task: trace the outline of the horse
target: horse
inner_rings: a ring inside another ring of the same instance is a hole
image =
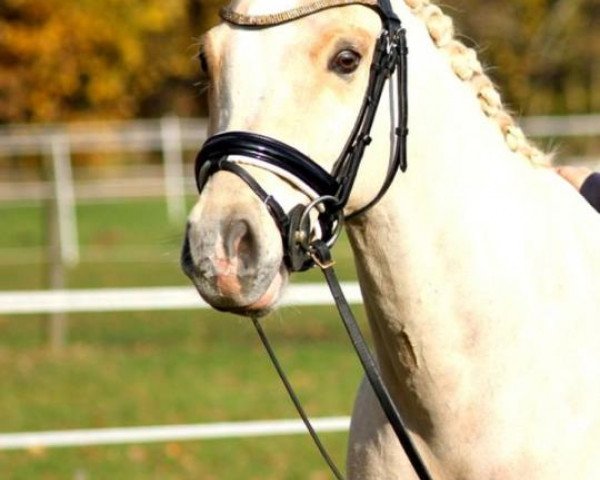
[[[408,44],[408,171],[396,177],[379,203],[346,223],[379,367],[387,387],[434,479],[547,480],[600,478],[600,336],[597,323],[600,319],[600,217],[550,166],[552,158],[529,142],[506,107],[475,52],[456,39],[452,19],[428,0],[394,0],[391,5],[405,28]],[[227,10],[239,18],[262,19],[304,9],[312,13],[271,26],[243,27],[228,19],[209,31],[201,40],[201,64],[209,78],[210,135],[238,130],[272,137],[303,152],[327,171],[331,171],[357,116],[369,77],[369,63],[382,25],[371,0],[336,2],[335,8],[311,8],[328,3],[303,0],[234,0]],[[182,263],[203,298],[215,308],[248,316],[261,316],[275,309],[290,276],[280,232],[266,204],[240,176],[224,170],[209,176],[189,216]],[[347,473],[350,479],[416,479],[368,384],[362,382],[355,401],[348,446]],[[366,151],[344,212],[357,212],[375,196],[388,172],[395,103],[382,97]],[[284,175],[248,162],[243,167],[285,211],[310,200],[310,193]]]

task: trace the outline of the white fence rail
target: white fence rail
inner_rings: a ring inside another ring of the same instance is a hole
[[[80,258],[76,209],[76,190],[72,172],[72,158],[73,154],[124,152],[161,152],[163,161],[163,189],[170,221],[179,222],[185,218],[185,207],[186,179],[184,173],[183,150],[188,149],[197,149],[202,143],[206,135],[206,119],[182,119],[175,117],[168,117],[160,120],[152,120],[128,122],[92,122],[55,125],[19,125],[0,128],[0,157],[14,157],[36,155],[48,158],[51,181],[25,185],[8,183],[1,186],[0,197],[13,200],[42,199],[52,199],[55,204],[58,235],[57,240],[62,265],[76,265]],[[128,195],[129,185],[124,185],[116,191],[119,196]]]
[[[206,119],[183,119],[176,117],[168,117],[158,120],[95,122],[48,125],[19,125],[0,128],[0,157],[16,157],[36,155],[49,158],[53,173],[53,182],[36,182],[23,185],[11,183],[0,185],[0,198],[7,200],[56,199],[60,209],[61,232],[70,232],[61,239],[61,253],[66,256],[65,261],[77,261],[78,254],[76,217],[74,211],[75,201],[69,203],[68,197],[77,191],[72,176],[60,174],[71,171],[72,156],[76,154],[105,154],[129,152],[161,152],[163,161],[162,190],[166,200],[169,216],[172,221],[181,221],[185,216],[185,192],[189,183],[184,172],[184,150],[198,150],[205,138],[207,126]],[[131,196],[130,183],[140,183],[135,180],[120,187],[109,182],[103,190],[105,196]],[[144,185],[155,195],[157,188],[146,181]],[[139,196],[139,185],[133,192],[133,196]],[[98,194],[91,193],[91,198],[98,198]]]
[[[44,154],[56,135],[67,135],[72,153],[109,153],[162,151],[165,143],[176,139],[183,149],[196,149],[201,145],[206,134],[207,121],[203,119],[186,119],[175,117],[166,117],[165,119],[149,120],[81,122],[66,124],[48,124],[16,125],[0,128],[0,156],[20,156]]]
[[[72,153],[94,153],[163,151],[166,134],[167,141],[178,140],[184,149],[196,149],[201,145],[206,135],[207,119],[167,117],[165,119],[149,120],[81,122],[66,124],[46,124],[16,125],[0,128],[0,156],[14,156],[45,154],[55,135],[67,135]],[[591,136],[600,134],[600,114],[588,115],[546,116],[523,117],[520,122],[529,135],[539,137]]]
[[[191,287],[160,287],[150,288],[75,290],[31,291],[0,292],[0,314],[33,314],[56,313],[96,312],[171,310],[204,309],[209,308],[200,298],[197,292]],[[290,284],[279,306],[330,305],[334,303],[326,284]],[[342,287],[350,303],[361,303],[362,299],[359,286],[356,282],[343,282]]]
[[[600,135],[600,114],[592,114],[588,115],[550,116],[539,116],[525,117],[520,121],[527,134],[533,137],[557,137],[557,138],[578,136],[583,137]]]
[[[27,433],[0,434],[0,450],[28,450],[63,447],[78,447],[108,445],[203,440],[231,438],[259,437],[289,435],[306,434],[307,430],[301,420],[273,420],[271,421],[251,421],[245,422],[141,427],[62,431]],[[333,432],[343,432],[349,429],[350,417],[325,417],[311,419],[314,429],[320,433]]]
[[[155,196],[164,194],[171,218],[180,218],[183,213],[183,194],[193,189],[194,182],[183,170],[183,152],[196,151],[206,139],[207,120],[201,119],[168,117],[154,120],[83,122],[67,124],[31,125],[17,125],[0,128],[0,158],[38,155],[53,158],[57,157],[56,145],[60,144],[68,159],[77,154],[100,154],[161,152],[163,160],[162,174],[156,172],[150,175],[141,171],[130,178],[113,180],[107,179],[81,180],[70,188],[75,191],[78,200],[96,200],[101,198]],[[600,114],[590,115],[550,116],[525,117],[520,120],[527,133],[535,137],[555,138],[600,136]],[[50,182],[36,182],[0,183],[0,200],[37,200],[54,198],[54,189]]]

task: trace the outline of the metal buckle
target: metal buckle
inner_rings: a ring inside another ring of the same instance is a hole
[[[333,268],[335,266],[336,262],[332,259],[326,262],[323,262],[322,260],[312,248],[309,252],[309,256],[313,261],[321,270],[325,270]]]
[[[330,203],[336,206],[339,204],[339,199],[333,196],[322,196],[309,203],[304,209],[300,218],[299,225],[301,228],[298,233],[300,233],[303,237],[296,240],[301,240],[300,244],[308,253],[310,250],[310,240],[311,240],[305,232],[312,232],[311,228],[303,229],[303,225],[310,225],[310,212],[315,209],[319,211],[319,215],[327,211],[325,204]],[[338,209],[335,214],[336,218],[332,226],[330,238],[322,239],[328,247],[332,247],[340,236],[343,226],[343,211]]]

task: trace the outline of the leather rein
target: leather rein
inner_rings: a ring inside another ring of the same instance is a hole
[[[367,377],[380,404],[419,479],[426,480],[432,479],[390,395],[341,289],[334,270],[330,250],[340,234],[344,220],[360,215],[375,205],[385,194],[399,171],[406,171],[406,148],[408,112],[407,97],[407,54],[406,35],[399,19],[393,11],[389,0],[320,0],[311,4],[288,11],[271,15],[247,16],[226,8],[221,10],[221,19],[237,27],[253,29],[266,28],[295,20],[329,8],[358,4],[375,9],[382,21],[382,31],[376,43],[366,92],[353,129],[330,174],[299,150],[273,138],[246,131],[231,131],[211,136],[196,157],[195,174],[198,190],[201,193],[210,176],[219,171],[228,171],[240,177],[264,203],[276,223],[282,238],[285,264],[291,272],[303,271],[315,266],[321,268],[336,303],[337,308]],[[385,85],[395,77],[397,92],[397,115],[388,173],[378,193],[368,204],[344,217],[343,209],[347,204],[366,148],[371,142],[370,134]],[[293,184],[307,194],[311,200],[307,205],[297,204],[289,213],[256,181],[243,165],[248,164],[268,170]],[[323,447],[285,375],[257,319],[253,319],[260,337],[291,398],[321,453],[338,480],[343,477]],[[310,215],[315,212],[320,234],[315,237]]]

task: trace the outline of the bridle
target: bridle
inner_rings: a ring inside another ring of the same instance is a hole
[[[197,157],[195,171],[198,188],[201,192],[209,176],[220,170],[225,170],[240,176],[263,201],[276,222],[283,240],[286,264],[291,271],[301,271],[312,267],[314,263],[307,241],[311,234],[305,205],[298,205],[287,214],[276,200],[261,188],[243,166],[244,159],[252,159],[253,165],[261,167],[281,176],[284,171],[286,179],[292,178],[309,189],[303,188],[313,200],[310,210],[317,209],[322,241],[332,247],[344,221],[343,210],[348,202],[365,150],[371,141],[370,134],[386,82],[397,72],[398,122],[394,129],[396,140],[391,154],[388,172],[378,194],[367,205],[348,215],[346,219],[355,217],[372,207],[381,199],[391,185],[398,170],[406,171],[407,104],[406,79],[406,43],[405,32],[398,18],[392,10],[389,1],[363,0],[329,0],[316,3],[280,14],[261,16],[247,16],[236,13],[227,8],[221,11],[222,18],[228,23],[245,28],[264,28],[295,20],[328,8],[354,4],[361,4],[371,7],[380,15],[383,25],[382,32],[376,44],[366,92],[354,126],[331,174],[300,151],[278,140],[251,132],[233,131],[214,135],[207,140]]]
[[[382,31],[376,43],[366,92],[354,126],[342,151],[330,173],[300,151],[276,139],[246,131],[232,131],[214,135],[207,140],[196,158],[195,172],[198,189],[201,193],[210,176],[219,171],[228,171],[240,177],[266,205],[278,228],[282,238],[285,262],[290,271],[302,271],[317,265],[322,269],[350,338],[376,395],[388,419],[420,480],[431,478],[383,382],[382,378],[356,323],[334,272],[330,249],[337,239],[345,219],[356,217],[373,207],[387,192],[398,172],[407,170],[406,149],[408,111],[407,98],[407,51],[405,31],[399,19],[393,11],[389,0],[320,0],[311,4],[288,11],[270,15],[249,16],[238,13],[229,8],[222,9],[221,16],[224,21],[237,27],[252,29],[266,28],[295,20],[331,8],[355,4],[370,7],[378,13],[382,21]],[[370,134],[385,86],[395,75],[397,92],[397,115],[387,175],[379,191],[371,201],[345,217],[343,211],[347,205],[364,153],[371,140]],[[267,170],[287,180],[304,192],[310,200],[308,204],[298,204],[288,212],[261,186],[244,166],[248,164]],[[343,478],[323,448],[285,377],[257,320],[255,325],[302,418],[336,477]],[[320,233],[315,237],[311,219],[315,213]]]

